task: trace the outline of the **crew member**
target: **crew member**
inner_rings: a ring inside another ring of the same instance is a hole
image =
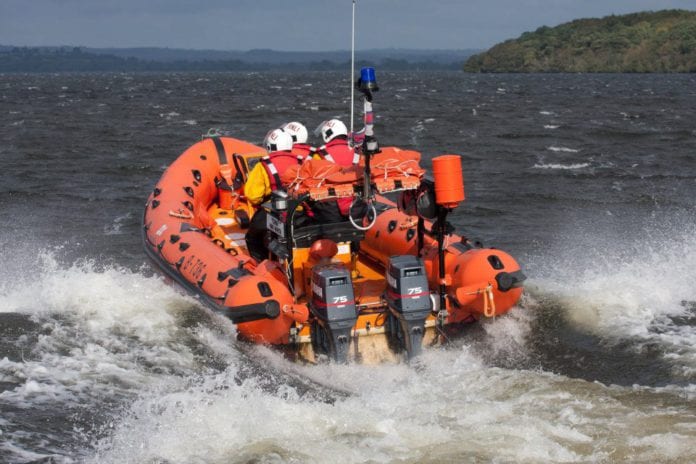
[[[359,164],[359,154],[348,144],[348,132],[347,128],[343,122],[337,119],[332,119],[323,122],[318,129],[325,144],[318,149],[318,152],[321,157],[344,167]]]
[[[283,187],[281,183],[281,175],[291,166],[301,163],[301,158],[292,153],[293,143],[291,135],[281,129],[273,129],[266,135],[263,145],[269,153],[261,159],[251,171],[244,186],[244,195],[251,204],[257,206],[269,199],[272,192]],[[251,256],[260,261],[268,257],[268,249],[266,243],[266,223],[267,211],[259,206],[251,221],[246,236],[247,247]]]
[[[317,154],[322,158],[344,167],[356,165],[359,163],[359,154],[348,144],[348,132],[347,128],[343,122],[337,119],[332,119],[323,122],[316,130],[320,133],[325,144],[317,150]],[[340,222],[346,219],[349,213],[352,213],[356,217],[364,217],[365,209],[361,201],[356,204],[351,212],[350,207],[353,201],[353,198],[341,198],[333,202],[320,202],[313,206],[312,208],[316,215],[326,222]]]
[[[293,141],[292,153],[296,155],[301,156],[305,159],[312,157],[317,151],[317,149],[307,143],[308,137],[308,132],[305,126],[298,122],[293,121],[281,126],[281,129],[292,137]]]

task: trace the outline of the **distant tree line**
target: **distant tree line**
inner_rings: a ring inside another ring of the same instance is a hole
[[[696,12],[683,10],[665,10],[656,12],[647,12],[618,16],[610,16],[599,19],[580,19],[551,28],[544,26],[533,32],[526,32],[517,39],[500,43],[484,53],[472,56],[464,65],[464,71],[473,72],[696,72]]]
[[[84,52],[79,47],[69,48],[49,48],[14,47],[0,50],[0,73],[21,72],[133,72],[146,71],[262,71],[341,70],[349,68],[349,62],[336,62],[325,60],[307,63],[251,63],[240,60],[180,60],[165,62]],[[386,58],[378,62],[366,61],[356,61],[356,66],[377,66],[384,70],[453,70],[460,69],[461,63],[456,62],[446,63],[427,61],[414,62],[403,59],[392,59]]]

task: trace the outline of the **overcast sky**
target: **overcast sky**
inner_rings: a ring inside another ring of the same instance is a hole
[[[256,48],[315,51],[350,48],[351,0],[0,0],[0,45],[56,45],[107,47],[134,47],[149,46],[204,49],[240,50]],[[446,49],[487,48],[498,42],[544,25],[553,26],[573,19],[669,8],[696,9],[696,0],[361,0],[357,0],[357,48],[441,48]]]

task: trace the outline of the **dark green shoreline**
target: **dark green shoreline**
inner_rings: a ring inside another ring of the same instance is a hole
[[[663,10],[655,12],[646,12],[617,16],[609,16],[598,19],[580,19],[551,28],[543,26],[532,32],[526,32],[516,39],[506,41],[496,45],[486,52],[472,56],[463,66],[464,71],[471,72],[527,73],[554,72],[617,73],[649,73],[696,72],[696,11],[678,10]]]

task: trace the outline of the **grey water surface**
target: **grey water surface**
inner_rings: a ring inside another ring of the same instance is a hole
[[[530,277],[522,303],[508,315],[476,325],[448,348],[428,350],[417,364],[295,366],[271,349],[239,345],[231,323],[211,314],[167,284],[147,265],[139,237],[144,201],[166,166],[212,126],[254,143],[279,124],[298,119],[311,129],[331,116],[349,120],[349,82],[344,73],[215,73],[0,75],[0,462],[226,463],[421,462],[692,462],[696,461],[696,201],[696,77],[692,75],[472,75],[455,72],[383,73],[377,73],[381,89],[375,98],[376,132],[382,144],[422,151],[425,165],[438,153],[462,154],[467,200],[452,218],[461,233],[512,253]]]

